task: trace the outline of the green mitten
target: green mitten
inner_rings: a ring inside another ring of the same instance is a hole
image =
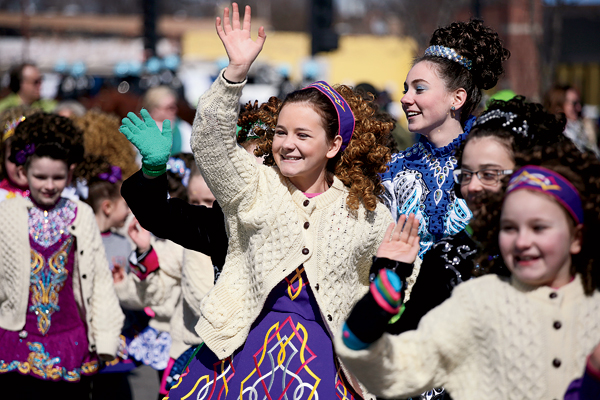
[[[142,116],[143,122],[138,116],[131,112],[122,120],[122,124],[118,131],[124,134],[131,143],[138,148],[142,157],[142,170],[144,174],[151,176],[158,176],[166,172],[166,165],[170,155],[172,144],[172,134],[170,121],[166,119],[163,123],[162,133],[146,109],[142,109],[140,113]]]

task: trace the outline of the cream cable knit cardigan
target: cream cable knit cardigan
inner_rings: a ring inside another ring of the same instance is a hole
[[[516,399],[523,400],[562,399],[570,382],[583,374],[587,356],[600,340],[600,293],[596,290],[592,296],[585,296],[579,275],[570,283],[557,290],[547,287],[531,288],[495,275],[489,275],[463,283],[455,288],[450,298],[422,318],[417,330],[406,332],[398,336],[385,335],[365,350],[354,351],[344,346],[340,329],[335,339],[336,350],[345,364],[370,391],[385,398],[404,398],[418,394],[433,387],[444,386],[455,400],[474,399],[499,400]]]
[[[113,281],[98,227],[92,209],[85,203],[77,201],[77,215],[69,230],[76,239],[75,266],[73,276],[73,290],[78,307],[87,325],[88,338],[90,351],[115,356],[119,345],[119,339],[124,319],[113,285]],[[28,209],[34,206],[29,199],[19,197],[0,203],[0,279],[0,327],[7,330],[16,331],[23,329],[25,324],[29,292],[30,266],[31,259],[28,226]]]
[[[251,325],[258,316],[271,290],[300,265],[304,265],[308,279],[326,324],[331,332],[336,332],[353,306],[368,290],[368,277],[372,259],[392,218],[386,207],[380,203],[372,213],[361,206],[357,212],[351,212],[346,205],[348,190],[337,177],[329,190],[313,199],[309,199],[275,168],[257,165],[254,158],[236,144],[235,135],[240,96],[244,83],[228,84],[221,75],[200,99],[192,132],[192,148],[197,163],[209,187],[223,209],[230,241],[225,265],[217,283],[202,301],[200,319],[195,329],[207,346],[221,359],[231,355],[246,339]]]

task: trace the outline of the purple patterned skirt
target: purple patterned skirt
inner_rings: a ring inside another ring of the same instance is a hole
[[[299,268],[275,287],[270,294],[260,315],[253,324],[245,343],[228,358],[221,360],[205,345],[201,345],[178,382],[169,392],[168,399],[234,399],[322,399],[360,399],[345,381],[336,359],[332,343],[309,285],[303,267]]]
[[[0,373],[15,372],[46,380],[75,382],[80,380],[81,375],[90,375],[96,373],[99,365],[97,355],[88,350],[87,326],[80,316],[73,292],[73,276],[75,245],[75,239],[68,234],[68,230],[61,229],[57,235],[45,235],[38,233],[30,236],[31,252],[31,265],[29,295],[25,327],[19,332],[0,329]]]

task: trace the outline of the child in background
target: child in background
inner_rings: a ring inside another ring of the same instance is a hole
[[[21,121],[27,116],[32,114],[37,111],[24,106],[18,106],[4,111],[0,116],[0,126],[3,130],[2,137],[2,142],[0,146],[0,202],[6,199],[15,197],[16,195],[24,196],[28,195],[26,176],[18,174],[17,165],[10,161],[11,145],[16,128]]]
[[[444,386],[454,399],[519,399],[562,398],[570,382],[581,375],[587,356],[600,340],[600,295],[598,288],[599,262],[595,232],[600,228],[600,163],[592,152],[581,153],[571,141],[534,149],[528,155],[516,157],[515,164],[521,167],[511,177],[505,195],[485,208],[472,224],[476,240],[482,244],[481,267],[493,273],[458,285],[450,298],[422,318],[417,329],[397,336],[382,333],[387,322],[401,301],[401,286],[397,274],[381,269],[369,293],[357,304],[336,338],[336,348],[345,363],[369,389],[385,398],[408,397],[431,387]],[[400,248],[411,242],[400,226],[390,238]],[[509,277],[496,275],[496,268],[503,265],[511,272]],[[377,255],[393,260],[404,261],[388,252]]]
[[[109,164],[104,157],[89,155],[77,168],[77,175],[86,182],[87,191],[85,201],[93,209],[98,226],[100,230],[110,269],[114,275],[128,273],[130,269],[129,262],[132,251],[130,240],[110,229],[123,227],[130,213],[128,206],[120,194],[122,176],[120,167]],[[105,364],[99,373],[93,378],[93,389],[92,396],[94,400],[109,399],[117,399],[128,400],[132,398],[131,390],[128,379],[129,372],[137,366],[128,354],[127,346],[147,325],[149,317],[139,308],[128,308],[124,307],[123,311],[126,317],[124,326],[120,337],[121,341],[117,359]],[[149,263],[151,267],[156,258],[150,245],[150,233],[142,230],[133,240],[137,247],[136,253],[145,255],[135,259],[136,263],[139,267]]]
[[[75,163],[81,160],[83,153],[80,131],[67,118],[36,112],[18,125],[13,138],[10,159],[27,178],[30,194],[28,198],[16,197],[0,204],[0,279],[0,383],[4,395],[11,398],[36,399],[40,397],[79,399],[88,397],[90,392],[90,377],[99,370],[99,359],[109,361],[116,357],[123,318],[114,289],[99,231],[92,211],[88,205],[78,201],[69,201],[60,195],[71,179]]]

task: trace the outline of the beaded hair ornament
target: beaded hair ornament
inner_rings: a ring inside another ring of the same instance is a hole
[[[527,165],[515,172],[510,179],[506,192],[505,197],[510,193],[521,189],[525,189],[544,193],[553,197],[566,209],[573,218],[577,224],[583,224],[584,219],[584,215],[582,203],[580,196],[576,188],[563,176],[549,169],[539,166]]]
[[[512,131],[525,137],[528,137],[528,132],[529,128],[527,120],[522,120],[522,124],[518,124],[518,120],[519,116],[516,114],[511,112],[507,112],[497,109],[495,109],[485,113],[478,118],[473,125],[473,127],[479,126],[485,124],[491,120],[496,119],[502,119],[506,120],[502,123],[502,127],[508,127],[514,125],[510,128]],[[517,120],[517,123],[514,121]]]
[[[429,46],[425,51],[424,55],[435,56],[449,59],[458,63],[464,67],[468,70],[472,70],[472,61],[457,53],[456,50],[445,46],[433,45],[435,46]]]
[[[170,157],[167,163],[166,167],[168,171],[176,175],[182,179],[181,183],[182,183],[184,187],[188,186],[190,174],[190,170],[182,159],[173,157]]]
[[[349,105],[343,97],[329,85],[323,81],[317,81],[302,89],[303,90],[311,88],[317,89],[327,97],[335,107],[338,117],[338,132],[343,140],[340,150],[341,152],[348,146],[353,134],[355,126],[355,117]]]

